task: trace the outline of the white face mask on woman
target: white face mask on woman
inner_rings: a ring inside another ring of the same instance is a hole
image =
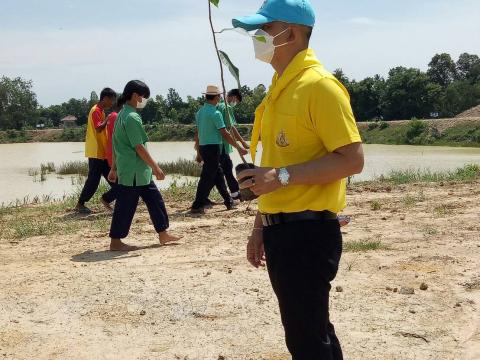
[[[141,101],[137,103],[137,109],[143,109],[146,105],[148,101],[148,99],[143,97],[142,96],[142,100]]]
[[[274,45],[274,39],[279,36],[286,32],[290,28],[288,28],[273,36],[269,34],[263,30],[259,29],[252,37],[254,46],[255,54],[256,59],[267,63],[271,63],[275,52],[275,48],[287,45],[289,42],[282,44],[278,45]]]

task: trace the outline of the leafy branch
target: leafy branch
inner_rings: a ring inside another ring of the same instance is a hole
[[[230,115],[228,100],[226,94],[226,89],[225,84],[223,64],[227,66],[232,75],[234,76],[237,81],[238,87],[240,90],[239,70],[231,61],[227,54],[223,51],[219,50],[216,37],[216,33],[214,27],[212,17],[212,4],[218,8],[219,2],[221,0],[208,0],[209,18],[210,26],[217,57],[219,62],[221,79],[223,93],[223,97],[225,104],[225,114],[227,122],[230,126],[228,130],[230,131],[233,127],[231,122]],[[239,153],[243,163],[247,163],[243,155]]]

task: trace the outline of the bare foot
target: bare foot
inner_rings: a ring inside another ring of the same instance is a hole
[[[119,239],[111,239],[110,247],[110,251],[123,251],[125,252],[138,250],[138,247],[134,246],[128,245],[124,243]]]
[[[111,212],[113,212],[113,209],[110,203],[109,203],[102,198],[100,200],[101,204],[105,207],[105,209]]]
[[[173,242],[179,241],[182,237],[183,236],[175,236],[170,234],[166,231],[164,231],[159,233],[159,240],[161,245],[164,245],[168,243]]]

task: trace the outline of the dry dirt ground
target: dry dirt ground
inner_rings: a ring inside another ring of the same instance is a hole
[[[244,258],[245,240],[254,217],[254,204],[249,211],[244,203],[233,213],[216,207],[201,218],[185,216],[186,203],[169,202],[173,232],[184,235],[184,239],[177,245],[157,247],[154,232],[143,206],[137,216],[129,238],[130,243],[146,246],[142,250],[127,254],[114,254],[106,251],[108,218],[103,229],[86,224],[73,234],[15,240],[0,236],[0,359],[252,359],[288,360],[275,298],[271,290],[266,271],[250,268]],[[359,186],[349,191],[349,207],[344,212],[353,216],[351,224],[343,228],[346,251],[331,292],[331,317],[343,346],[345,359],[377,359],[381,360],[420,359],[480,359],[480,182],[465,184],[411,185],[392,188],[385,186]],[[403,294],[402,287],[413,288],[414,294]],[[68,224],[68,214],[58,214]],[[429,287],[420,291],[422,282]]]

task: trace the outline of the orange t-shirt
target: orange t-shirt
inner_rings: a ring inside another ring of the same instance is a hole
[[[114,130],[115,122],[118,116],[118,112],[113,112],[108,115],[107,120],[107,141],[106,156],[109,166],[112,167],[112,151],[113,153],[112,144],[113,134]]]

